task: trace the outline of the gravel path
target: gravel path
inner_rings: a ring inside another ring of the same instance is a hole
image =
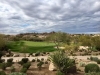
[[[13,62],[19,61],[23,58],[26,58],[24,57],[2,57],[3,60],[4,58],[6,63],[7,59],[12,58],[13,58]],[[71,58],[75,58],[83,60],[88,60],[86,59],[92,57],[90,56],[68,56]],[[49,56],[38,56],[36,57],[25,57],[27,58],[31,61],[33,59],[37,59],[38,58],[39,59],[44,58],[45,61],[48,57]],[[100,60],[100,55],[98,56],[92,56],[94,57],[98,57]]]

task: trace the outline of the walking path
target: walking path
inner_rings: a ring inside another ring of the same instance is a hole
[[[3,60],[4,58],[6,63],[7,59],[12,58],[13,58],[13,62],[19,61],[23,58],[26,58],[24,57],[2,57]],[[86,59],[92,57],[90,56],[68,56],[71,58],[75,58],[83,60],[88,60]],[[31,61],[33,59],[39,59],[44,58],[44,60],[47,60],[48,58],[48,56],[38,56],[36,57],[25,57],[27,58]],[[100,60],[100,55],[98,56],[91,56],[94,57],[98,57]]]

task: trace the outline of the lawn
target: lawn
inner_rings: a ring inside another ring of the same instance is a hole
[[[10,51],[19,52],[32,53],[40,51],[38,52],[51,52],[55,50],[54,46],[56,45],[53,43],[43,42],[39,42],[25,41],[18,41],[14,42],[16,41],[12,41],[8,43],[8,48],[12,50]]]

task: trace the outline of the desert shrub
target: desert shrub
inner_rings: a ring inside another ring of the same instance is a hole
[[[97,62],[97,64],[100,64],[100,59],[98,59]]]
[[[11,72],[15,72],[15,70],[14,66],[11,66]]]
[[[41,61],[44,61],[44,58],[41,58]]]
[[[97,61],[98,59],[98,57],[90,57],[90,60],[93,61]]]
[[[48,61],[43,62],[46,64],[48,64]]]
[[[58,75],[65,75],[65,74],[59,71],[55,74]]]
[[[13,63],[11,62],[7,62],[6,65],[6,67],[11,67]]]
[[[30,60],[27,58],[22,58],[22,60],[20,60],[24,63],[26,63]]]
[[[1,63],[0,66],[1,69],[4,70],[6,69],[6,64],[5,63]]]
[[[46,52],[41,52],[44,54],[46,54]]]
[[[67,69],[67,73],[76,73],[77,71],[76,65],[72,66],[71,67]]]
[[[32,64],[28,62],[28,63],[23,64],[23,68],[25,68],[29,69],[29,68],[31,65]]]
[[[21,68],[20,72],[25,73],[27,72],[27,68]]]
[[[32,62],[35,62],[35,59],[32,59]]]
[[[81,67],[85,67],[85,63],[84,62],[80,62],[79,65]]]
[[[40,62],[40,59],[37,59],[37,62]]]
[[[36,52],[35,55],[35,56],[39,56],[40,54],[40,52]]]
[[[26,75],[28,74],[17,72],[13,72],[13,73],[8,74],[10,75]]]
[[[43,62],[41,60],[37,65],[37,66],[39,69],[40,71],[43,64]]]
[[[74,66],[75,65],[71,59],[66,55],[67,54],[61,51],[57,51],[53,53],[50,55],[51,62],[52,61],[55,66],[59,71],[64,73],[65,75],[67,73],[69,68]]]
[[[0,59],[0,63],[6,62],[5,61],[5,59]]]
[[[33,55],[32,51],[31,53],[30,51],[29,55]]]
[[[3,71],[0,71],[0,75],[5,75],[7,74]]]
[[[85,73],[92,72],[99,72],[100,70],[98,65],[93,63],[89,63],[91,64],[87,64],[85,67]]]
[[[85,73],[85,75],[100,75],[100,72],[88,72],[90,73]]]
[[[13,58],[9,58],[11,59],[7,59],[7,63],[8,62],[12,63],[13,62]]]
[[[19,61],[18,64],[23,65],[25,63],[23,61]]]

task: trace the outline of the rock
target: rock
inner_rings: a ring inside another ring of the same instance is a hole
[[[52,71],[56,70],[56,69],[53,63],[51,62],[50,61],[49,70]]]

